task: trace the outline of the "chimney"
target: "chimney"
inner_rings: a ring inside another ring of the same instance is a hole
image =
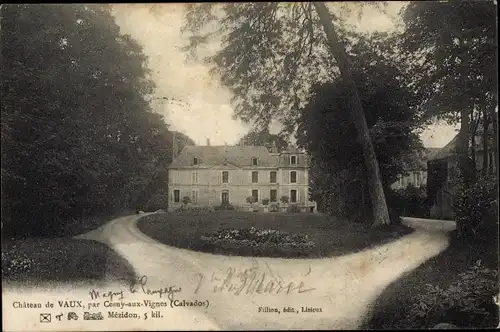
[[[273,141],[272,144],[271,153],[276,153],[274,154],[278,153],[278,151],[277,146],[275,141]]]
[[[176,157],[178,153],[178,146],[177,142],[176,133],[174,130],[172,133],[172,159],[173,161]]]
[[[206,145],[209,146],[210,146],[210,140],[208,137],[206,140]]]

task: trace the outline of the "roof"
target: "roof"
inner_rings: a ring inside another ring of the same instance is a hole
[[[431,156],[429,156],[428,160],[432,160],[443,159],[456,154],[456,151],[458,140],[459,135],[456,135],[449,143],[442,148],[440,149]]]
[[[424,148],[424,150],[416,152],[408,156],[408,157],[404,162],[404,169],[409,170],[420,170],[427,169],[427,161],[442,148]]]
[[[211,167],[211,166],[227,164],[239,167],[251,166],[252,158],[258,158],[258,166],[263,167],[276,167],[279,162],[278,156],[272,154],[263,146],[227,146],[185,146],[181,152],[168,168],[180,168],[192,166],[193,158],[198,158],[199,167]]]

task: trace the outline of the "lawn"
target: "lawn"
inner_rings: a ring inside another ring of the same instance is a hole
[[[132,280],[135,276],[133,269],[128,262],[117,254],[106,245],[97,241],[74,239],[72,237],[98,228],[108,221],[125,214],[131,214],[127,212],[113,215],[93,217],[68,221],[62,229],[51,237],[7,238],[3,236],[2,241],[2,282],[6,284],[37,285],[51,283],[87,283],[87,282]]]
[[[275,257],[300,257],[315,258],[342,255],[362,250],[372,246],[392,241],[404,235],[408,234],[413,230],[401,225],[392,225],[379,230],[365,225],[347,222],[331,217],[320,214],[302,213],[263,213],[236,211],[186,212],[173,212],[149,215],[139,219],[138,228],[145,234],[162,243],[176,247],[198,251],[228,255]],[[315,243],[315,247],[301,252],[288,252],[282,248],[255,248],[247,246],[226,246],[206,245],[199,239],[204,235],[224,228],[237,229],[249,228],[251,227],[258,229],[276,229],[293,234],[307,235],[309,239]]]
[[[459,274],[471,269],[479,259],[483,266],[498,271],[498,250],[489,250],[460,246],[453,244],[447,249],[389,286],[375,302],[371,316],[362,329],[428,329],[439,323],[451,323],[460,327],[481,328],[496,327],[498,323],[498,311],[492,300],[492,296],[498,292],[498,288],[478,288],[478,283],[485,280],[479,278],[477,274],[472,274],[470,279],[466,277],[460,277]],[[427,299],[438,299],[435,308],[426,308],[430,313],[424,317],[418,317],[410,313],[411,307],[423,296]],[[479,315],[473,315],[463,312],[457,309],[467,307],[461,302],[468,297],[476,301],[475,308],[484,308],[489,314],[485,316]],[[453,299],[450,305],[443,310],[440,306],[444,302],[441,297],[435,297],[435,292],[427,285],[437,286],[447,291],[446,299]],[[495,277],[491,281],[496,284]],[[453,287],[460,287],[454,291]],[[478,289],[482,290],[476,293]]]

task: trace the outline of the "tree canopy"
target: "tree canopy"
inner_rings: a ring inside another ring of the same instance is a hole
[[[240,140],[238,144],[251,145],[260,146],[264,146],[270,151],[274,151],[275,148],[279,152],[287,149],[289,145],[288,141],[282,135],[276,134],[271,134],[267,128],[263,130],[253,130],[249,132],[243,137]]]
[[[162,117],[151,110],[149,101],[154,89],[141,47],[130,36],[121,34],[108,5],[75,5],[11,4],[1,6],[2,21],[1,38],[2,85],[1,90],[2,107],[2,221],[4,226],[10,225],[20,232],[48,232],[62,220],[118,210],[129,207],[146,204],[150,196],[147,192],[157,173],[165,168],[171,160],[171,135]]]
[[[359,36],[356,42],[349,45],[353,71],[353,77],[359,90],[367,123],[380,166],[382,181],[386,190],[419,154],[423,146],[418,134],[423,124],[418,110],[419,102],[418,96],[409,86],[410,78],[402,64],[395,61],[391,53],[391,36],[383,34],[376,34],[371,36]],[[346,88],[342,81],[337,78],[331,82],[315,86],[313,95],[302,111],[298,123],[297,140],[300,146],[308,150],[312,157],[311,175],[312,183],[312,196],[319,201],[328,200],[326,209],[336,213],[343,212],[347,214],[361,211],[360,206],[369,206],[366,182],[367,172],[363,162],[362,147],[357,138],[354,124],[349,120],[348,105],[346,101]],[[341,204],[346,210],[349,206],[355,210],[347,211],[338,211]],[[371,219],[369,213],[362,216],[367,220]]]

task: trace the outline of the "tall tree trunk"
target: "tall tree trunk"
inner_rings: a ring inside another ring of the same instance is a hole
[[[362,145],[364,158],[369,178],[368,182],[370,191],[374,219],[373,226],[378,226],[390,223],[389,215],[380,174],[379,166],[370,136],[360,98],[354,81],[351,73],[350,66],[344,46],[337,36],[330,14],[324,2],[313,2],[315,8],[328,40],[331,51],[338,63],[341,74],[344,81],[348,88],[349,94],[348,98],[352,118],[357,131],[359,140]]]
[[[490,118],[489,115],[485,109],[483,112],[483,127],[482,140],[483,150],[482,163],[482,167],[481,171],[483,176],[487,174],[489,167],[489,158],[488,160],[489,152],[489,146],[488,142]]]
[[[496,109],[493,107],[491,107],[490,112],[490,118],[493,129],[493,133],[494,141],[493,147],[494,159],[493,157],[494,163],[494,169],[495,175],[497,171],[498,172],[499,161],[498,140],[498,112],[494,110]]]
[[[469,140],[470,126],[470,113],[467,107],[463,107],[460,114],[461,125],[457,144],[458,164],[461,176],[463,180],[466,187],[470,184],[470,165],[468,155]]]

